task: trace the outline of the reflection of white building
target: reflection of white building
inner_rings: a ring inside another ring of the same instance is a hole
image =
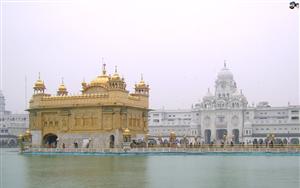
[[[0,92],[0,139],[1,145],[5,145],[8,144],[12,145],[16,144],[16,140],[17,136],[25,132],[28,127],[29,127],[28,114],[24,113],[25,114],[14,114],[9,111],[5,111],[5,99],[1,91]]]
[[[266,102],[260,102],[256,107],[248,105],[247,99],[244,95],[241,90],[238,90],[237,85],[230,70],[225,65],[218,74],[215,84],[215,91],[213,94],[209,89],[201,102],[194,105],[191,110],[183,110],[167,111],[159,110],[149,112],[149,132],[151,136],[156,136],[160,134],[167,136],[168,131],[174,131],[180,137],[184,135],[190,138],[196,138],[204,143],[219,143],[223,141],[231,141],[239,143],[265,142],[266,138],[273,139],[278,143],[285,142],[299,143],[300,133],[300,127],[299,116],[300,106],[295,106],[289,105],[285,107],[272,107]],[[190,118],[186,121],[181,121],[186,116]],[[188,139],[193,142],[193,139]]]

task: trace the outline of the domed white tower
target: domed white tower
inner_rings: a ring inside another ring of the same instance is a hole
[[[217,80],[215,82],[215,96],[218,98],[228,98],[232,96],[232,94],[236,92],[237,88],[236,83],[234,80],[233,75],[226,65],[226,62],[224,62],[224,66],[218,74],[217,76]]]

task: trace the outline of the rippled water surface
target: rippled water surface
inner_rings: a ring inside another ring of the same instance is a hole
[[[169,187],[182,187],[186,188],[193,187],[202,188],[266,188],[270,187],[275,188],[299,188],[300,182],[299,178],[300,156],[257,156],[213,155],[145,156],[40,156],[20,155],[16,152],[10,149],[1,149],[1,188],[26,187],[24,188],[57,187],[71,188],[84,187],[110,187],[108,188],[120,187],[137,188],[160,187],[164,188]]]

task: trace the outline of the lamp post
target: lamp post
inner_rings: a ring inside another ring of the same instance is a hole
[[[20,152],[23,152],[24,150],[24,138],[22,134],[21,133],[18,137],[18,143],[20,148]]]
[[[171,133],[170,131],[170,138],[169,139],[170,143],[170,147],[172,147],[172,144],[173,146],[176,141],[176,134],[173,130]]]
[[[131,142],[131,136],[130,131],[127,127],[124,131],[123,135],[124,137],[123,138],[124,142]]]
[[[271,136],[271,140],[272,146],[271,144],[272,148],[275,142],[275,135],[273,133]]]
[[[187,145],[187,138],[185,134],[184,136],[184,146],[186,149]]]
[[[59,146],[59,138],[57,136],[56,143],[56,148],[60,147]]]
[[[90,137],[89,140],[88,147],[91,148],[92,148],[91,143],[92,139]]]
[[[18,137],[18,139],[20,150],[22,153],[25,149],[26,144],[27,146],[30,147],[31,147],[32,136],[30,131],[31,130],[27,129],[24,135],[22,134],[21,133]]]
[[[227,139],[227,135],[228,134],[224,133],[223,138],[223,143],[221,143],[221,147],[224,147],[225,144]]]
[[[148,148],[148,140],[150,135],[149,134],[148,132],[145,136],[146,148]]]
[[[160,133],[158,134],[158,138],[159,146],[163,145],[162,144],[162,134]]]
[[[125,151],[130,150],[131,138],[131,134],[129,129],[127,127],[123,132],[123,148]]]

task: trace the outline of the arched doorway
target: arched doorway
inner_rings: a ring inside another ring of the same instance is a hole
[[[115,139],[114,135],[110,135],[110,140],[109,144],[110,148],[114,148],[115,140]]]
[[[255,138],[253,141],[253,145],[257,145],[258,144],[258,140]]]
[[[8,146],[11,147],[17,146],[17,141],[14,139],[10,139],[8,143]]]
[[[216,132],[216,137],[218,141],[222,140],[223,142],[224,138],[224,135],[227,135],[227,130],[225,129],[218,129]]]
[[[211,142],[211,130],[207,129],[206,131],[205,129],[205,144],[210,144]]]
[[[58,139],[57,135],[56,135],[52,133],[48,133],[50,134],[46,134],[43,138],[43,144],[47,147],[53,148],[57,147],[57,140],[58,142],[57,137]]]
[[[291,140],[291,144],[295,145],[299,145],[299,139],[297,138],[292,138]]]
[[[275,140],[275,144],[278,145],[279,145],[283,143],[281,139],[280,138],[276,138]]]
[[[239,144],[239,130],[238,129],[234,129],[233,128],[232,133],[234,137],[233,136],[233,141],[235,144]]]

